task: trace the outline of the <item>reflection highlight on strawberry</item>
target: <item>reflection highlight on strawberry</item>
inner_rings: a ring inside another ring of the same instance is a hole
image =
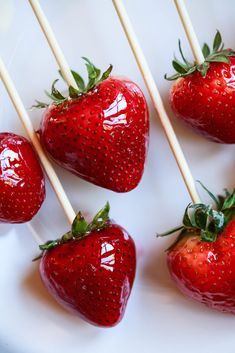
[[[49,105],[38,102],[37,107],[46,108],[41,124],[40,133],[42,144],[53,159],[63,167],[84,179],[97,185],[118,192],[128,192],[137,186],[142,176],[147,152],[149,131],[149,115],[145,98],[139,87],[133,82],[128,79],[110,76],[112,65],[101,76],[101,71],[92,64],[88,59],[84,58],[88,73],[88,84],[84,83],[83,79],[76,72],[71,71],[77,84],[76,88],[69,87],[68,95],[62,95],[55,87],[56,80],[52,86],[52,90],[49,96],[53,102]]]
[[[45,198],[45,183],[43,173],[36,154],[30,142],[24,137],[11,133],[2,132],[0,135],[0,222],[9,223],[21,223],[30,221],[36,214],[40,208]]]

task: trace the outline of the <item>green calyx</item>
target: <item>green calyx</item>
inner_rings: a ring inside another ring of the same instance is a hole
[[[76,99],[93,89],[101,82],[108,78],[112,70],[112,65],[110,65],[106,71],[102,75],[100,70],[88,59],[84,57],[82,58],[85,62],[86,68],[87,68],[88,80],[87,85],[81,76],[76,72],[72,70],[71,71],[72,74],[76,83],[76,87],[69,86],[66,94],[62,94],[55,86],[59,80],[57,79],[53,82],[50,93],[45,90],[46,95],[51,99],[54,104],[59,104],[64,102],[70,99]],[[36,104],[32,107],[39,108],[47,108],[50,104],[36,100]],[[65,79],[59,69],[59,73],[63,80]]]
[[[235,56],[235,51],[230,50],[228,49],[224,49],[224,44],[223,44],[221,35],[219,31],[217,31],[213,43],[213,49],[211,50],[209,46],[205,43],[202,48],[202,52],[205,59],[203,63],[199,65],[194,62],[192,63],[185,59],[185,57],[182,51],[180,40],[179,41],[179,50],[182,60],[182,62],[176,58],[172,61],[172,65],[176,72],[175,74],[169,77],[165,73],[165,79],[172,81],[178,79],[178,78],[187,76],[197,71],[200,72],[203,77],[205,77],[210,66],[210,62],[230,63],[230,56]]]
[[[210,192],[200,181],[199,183],[209,195],[215,203],[215,207],[212,207],[212,205],[206,205],[202,203],[194,204],[189,204],[186,209],[182,221],[182,225],[169,231],[165,233],[160,234],[156,235],[160,237],[166,236],[180,230],[181,231],[176,241],[177,242],[186,234],[191,231],[199,235],[202,241],[212,242],[216,241],[218,235],[223,231],[226,226],[232,219],[235,215],[235,188],[231,193],[225,190],[225,195],[217,197]]]
[[[99,231],[107,227],[110,223],[109,214],[110,206],[108,201],[103,208],[98,212],[90,223],[87,222],[80,212],[76,216],[72,224],[71,231],[64,234],[61,238],[54,240],[50,240],[43,244],[39,246],[40,250],[42,251],[40,255],[36,257],[33,261],[40,259],[42,256],[44,251],[48,251],[61,244],[63,244],[71,240],[80,239],[88,236],[91,232],[95,231]]]

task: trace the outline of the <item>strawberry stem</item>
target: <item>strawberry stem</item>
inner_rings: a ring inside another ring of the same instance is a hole
[[[87,223],[81,212],[79,211],[72,224],[71,231],[66,233],[59,239],[54,240],[50,240],[43,244],[39,245],[40,250],[42,251],[40,255],[34,258],[33,261],[40,259],[43,255],[44,251],[48,251],[61,244],[63,244],[71,240],[79,239],[87,236],[94,231],[99,231],[109,226],[110,222],[109,216],[110,206],[108,201],[103,208],[96,214],[91,222]]]
[[[202,204],[204,203],[194,204],[189,204],[186,209],[182,221],[182,225],[171,230],[167,232],[157,235],[158,237],[162,237],[176,232],[180,230],[182,234],[186,234],[185,230],[186,231],[196,231],[200,236],[202,241],[213,242],[217,239],[217,237],[224,229],[228,223],[232,220],[235,215],[235,188],[230,194],[226,189],[225,196],[219,196],[218,198],[212,193],[200,182],[199,182],[203,189],[205,190],[215,203],[216,207],[214,208],[210,205]]]
[[[78,87],[75,88],[69,85],[67,93],[64,96],[55,86],[58,81],[58,78],[53,82],[50,93],[45,90],[46,95],[51,99],[54,104],[60,104],[70,99],[76,99],[85,94],[96,87],[100,83],[105,80],[110,76],[113,66],[109,65],[108,69],[101,74],[101,70],[96,67],[88,58],[82,57],[85,63],[87,69],[88,79],[87,85],[81,76],[75,71],[71,70],[71,72]],[[32,106],[38,108],[44,108],[49,106],[49,104],[38,101],[35,102],[38,103]],[[59,73],[64,81],[64,78],[61,71],[59,69]]]
[[[82,215],[80,211],[75,218],[72,224],[72,234],[74,237],[83,236],[85,235],[88,229],[88,224],[85,219]]]
[[[178,44],[181,57],[183,62],[179,61],[176,57],[172,62],[172,65],[176,72],[175,74],[169,77],[165,74],[164,78],[170,81],[178,79],[180,77],[184,77],[190,75],[196,71],[200,72],[203,77],[206,76],[208,70],[212,62],[230,63],[230,56],[235,56],[235,51],[228,49],[224,49],[224,44],[223,44],[221,35],[219,31],[217,31],[213,43],[213,49],[211,50],[209,46],[205,43],[202,48],[202,52],[204,56],[205,60],[202,64],[198,65],[196,62],[190,63],[185,57],[182,50],[180,39]]]

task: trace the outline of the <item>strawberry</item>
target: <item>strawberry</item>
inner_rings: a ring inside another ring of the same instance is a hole
[[[187,208],[183,220],[183,226],[180,226],[181,232],[176,241],[168,250],[167,255],[167,262],[170,273],[177,286],[183,293],[199,302],[206,304],[209,307],[225,312],[229,312],[235,314],[235,188],[231,194],[226,191],[226,196],[217,198],[210,193],[217,205],[217,209],[213,209],[211,205],[198,204],[190,205]],[[162,235],[171,233],[169,232]]]
[[[67,309],[77,314],[90,323],[100,326],[109,327],[116,325],[123,317],[127,303],[132,287],[135,275],[136,265],[136,255],[134,242],[127,232],[121,227],[111,221],[108,216],[109,210],[109,203],[100,211],[99,211],[90,224],[87,223],[80,212],[79,212],[72,225],[72,230],[64,235],[61,239],[50,241],[39,247],[43,252],[40,264],[40,272],[43,283],[51,295],[63,306]]]
[[[11,133],[0,133],[0,222],[9,223],[22,223],[31,220],[38,211],[42,204],[45,197],[45,184],[42,170],[35,152],[28,140],[21,136]]]
[[[128,192],[137,186],[142,176],[147,151],[149,128],[148,111],[146,101],[142,92],[135,83],[127,79],[109,76],[112,66],[100,78],[101,72],[85,57],[89,80],[87,86],[77,73],[71,71],[77,83],[77,89],[69,87],[68,98],[61,94],[55,87],[55,81],[52,86],[52,93],[47,95],[54,101],[50,106],[38,102],[37,107],[47,107],[41,123],[40,135],[42,143],[48,153],[58,164],[84,179],[97,185],[118,192]]]
[[[231,144],[235,143],[235,70],[235,52],[229,49],[223,49],[223,45],[220,33],[218,31],[215,37],[212,52],[207,44],[204,44],[202,50],[206,61],[201,66],[194,63],[189,63],[183,55],[179,41],[180,52],[184,62],[182,63],[175,59],[172,63],[177,73],[171,77],[166,78],[170,80],[176,80],[171,89],[170,96],[171,105],[177,118],[185,123],[196,132],[215,142],[222,143]]]

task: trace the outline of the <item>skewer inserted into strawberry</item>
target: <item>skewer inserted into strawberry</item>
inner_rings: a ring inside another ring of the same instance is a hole
[[[105,327],[110,327],[116,325],[123,317],[131,291],[135,275],[136,267],[136,252],[134,242],[128,233],[121,227],[109,219],[109,203],[94,217],[93,221],[89,225],[85,220],[80,212],[79,212],[72,225],[71,231],[67,233],[60,239],[53,241],[49,241],[39,247],[43,251],[40,266],[40,272],[42,280],[51,295],[63,306],[67,309],[77,314],[92,324]]]
[[[225,312],[229,312],[235,314],[235,188],[231,194],[227,190],[225,196],[216,197],[206,189],[218,207],[214,208],[210,205],[200,204],[192,204],[187,207],[183,219],[183,225],[177,229],[161,235],[162,236],[172,233],[177,230],[182,230],[175,242],[167,251],[167,260],[170,273],[178,288],[186,295],[212,308]]]
[[[11,133],[0,133],[0,222],[9,223],[21,223],[30,221],[35,215],[37,213],[43,202],[45,197],[45,183],[43,173],[36,154],[32,146],[28,140],[21,136]]]
[[[42,143],[49,154],[57,163],[84,179],[97,185],[118,192],[128,192],[137,186],[143,174],[148,144],[149,128],[149,119],[148,110],[145,98],[139,87],[128,79],[110,76],[112,65],[101,76],[101,71],[92,64],[88,59],[84,58],[88,73],[88,84],[84,83],[83,79],[76,72],[71,71],[77,84],[77,88],[69,87],[67,95],[60,93],[55,87],[56,80],[52,85],[52,89],[49,95],[53,102],[49,105],[38,102],[37,107],[47,108],[42,120],[40,134]]]
[[[183,63],[176,59],[173,60],[172,64],[177,73],[170,77],[164,76],[169,80],[176,80],[171,89],[170,94],[170,99],[173,110],[177,118],[185,123],[196,132],[215,142],[222,143],[231,144],[235,143],[235,51],[228,49],[224,49],[220,33],[217,31],[214,41],[212,51],[206,43],[202,49],[205,60],[203,64],[199,65],[187,61],[182,52],[180,42],[179,43],[179,48],[183,61]]]

